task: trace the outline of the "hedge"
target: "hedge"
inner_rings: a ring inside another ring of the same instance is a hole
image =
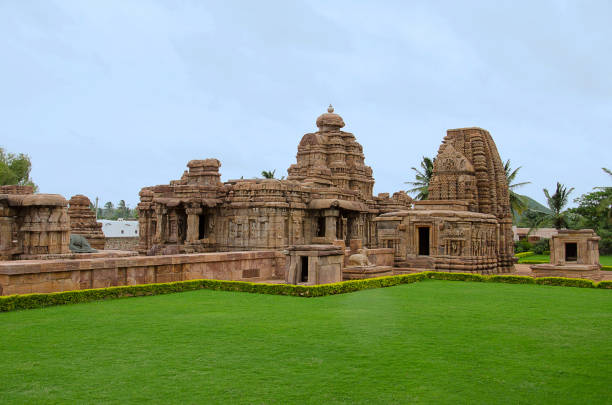
[[[535,255],[535,253],[531,251],[527,251],[527,252],[516,253],[515,256],[517,258],[521,258]]]
[[[608,289],[612,289],[612,280],[607,280],[605,281],[601,281],[597,284],[597,288]]]
[[[608,271],[612,271],[612,266],[611,266],[605,265],[607,266],[603,266],[602,265],[601,270]]]
[[[505,275],[493,275],[489,276],[471,273],[456,273],[428,271],[419,273],[382,277],[311,286],[280,284],[258,283],[239,281],[211,280],[205,279],[165,283],[110,287],[106,288],[49,293],[40,293],[5,296],[0,296],[0,312],[24,309],[29,309],[68,304],[83,303],[102,300],[128,297],[147,296],[204,289],[213,290],[307,297],[317,297],[354,292],[366,289],[380,288],[412,283],[429,279],[459,281],[484,282],[493,282],[517,284],[533,284],[590,288],[612,289],[612,281],[603,281],[599,283],[595,283],[590,280],[557,277],[533,278],[527,276]]]

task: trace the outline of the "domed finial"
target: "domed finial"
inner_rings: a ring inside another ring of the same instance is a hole
[[[329,114],[330,113],[333,113],[334,111],[334,109],[332,105],[330,104],[327,110]]]

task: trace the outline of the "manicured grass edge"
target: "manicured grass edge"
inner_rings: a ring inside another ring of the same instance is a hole
[[[454,273],[427,271],[418,273],[382,277],[360,280],[354,280],[322,285],[308,286],[203,279],[165,283],[110,287],[106,288],[70,291],[51,293],[40,293],[4,296],[0,296],[0,312],[88,302],[128,297],[147,296],[205,289],[223,291],[243,292],[304,297],[317,297],[354,292],[367,289],[388,287],[403,284],[408,284],[429,279],[459,281],[484,282],[494,282],[516,284],[532,284],[589,288],[612,289],[612,281],[603,281],[596,283],[590,280],[555,277],[534,278],[526,276],[504,275],[494,275],[490,276],[467,273]]]
[[[527,257],[535,255],[535,253],[531,251],[527,251],[527,252],[516,253],[515,256],[515,257],[520,259],[521,258]]]

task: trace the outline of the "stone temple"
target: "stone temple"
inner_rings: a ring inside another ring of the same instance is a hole
[[[289,167],[287,180],[264,179],[220,181],[220,163],[217,159],[191,160],[181,178],[168,184],[142,188],[140,195],[139,211],[140,233],[139,253],[148,255],[259,250],[279,250],[292,245],[349,244],[355,240],[367,248],[392,248],[396,267],[496,273],[511,271],[514,263],[509,194],[502,163],[491,135],[480,127],[450,130],[444,139],[435,162],[428,201],[414,202],[404,191],[373,196],[374,180],[371,167],[366,165],[363,150],[353,134],[341,130],[346,124],[330,105],[328,111],[316,119],[318,131],[305,134],[298,145],[297,162]]]

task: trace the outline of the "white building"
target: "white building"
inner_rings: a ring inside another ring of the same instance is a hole
[[[104,219],[96,221],[102,224],[102,230],[106,238],[107,237],[138,237],[139,223],[138,221],[130,220],[102,220]]]

